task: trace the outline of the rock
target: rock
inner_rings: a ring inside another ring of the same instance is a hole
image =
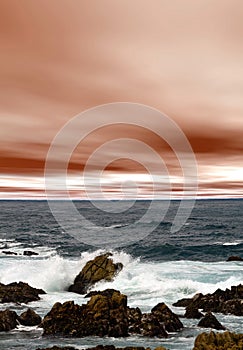
[[[5,285],[2,283],[0,283],[0,303],[8,303],[12,302],[17,303],[28,303],[28,302],[40,300],[39,294],[47,294],[41,289],[37,289],[30,286],[26,283],[22,282],[15,282]]]
[[[229,262],[234,261],[243,261],[243,258],[242,258],[238,256],[231,256],[225,261]]]
[[[124,337],[128,335],[127,301],[127,297],[116,290],[108,289],[91,297],[88,303],[80,306],[71,301],[65,302],[64,304],[56,303],[48,314],[44,318],[41,325],[44,329],[44,335],[59,335],[73,337],[96,336]]]
[[[38,253],[33,251],[28,250],[26,251],[27,250],[23,251],[23,255],[26,256],[33,256],[34,255],[35,256],[40,255]]]
[[[243,285],[239,284],[241,285],[236,286],[232,286],[231,289],[227,289],[224,291],[220,289],[217,290],[213,293],[204,295],[200,293],[195,295],[189,303],[187,300],[187,307],[197,309],[201,309],[205,312],[209,311],[214,312],[237,315],[239,316],[243,316],[243,308],[241,307],[243,298]],[[181,305],[181,301],[179,301],[173,305]]]
[[[243,299],[234,299],[226,301],[225,301],[221,307],[221,313],[226,314],[232,314],[236,316],[242,316],[243,314]]]
[[[17,253],[12,251],[2,251],[3,254],[10,255],[17,255]]]
[[[211,312],[209,312],[199,321],[198,325],[199,327],[208,328],[212,328],[218,330],[226,330],[226,329],[217,319]]]
[[[33,310],[29,308],[27,311],[23,312],[18,318],[18,320],[22,325],[27,326],[35,326],[40,324],[42,320],[40,316]]]
[[[199,319],[203,317],[204,315],[196,308],[192,305],[188,305],[186,308],[186,311],[184,317],[190,319]]]
[[[177,301],[178,302],[173,303],[173,306],[178,307],[187,307],[191,302],[191,298],[184,298]]]
[[[243,334],[237,334],[229,332],[219,333],[209,332],[211,333],[203,333],[198,335],[195,340],[193,350],[228,350],[232,349],[237,350],[242,350],[243,348]]]
[[[15,328],[16,328],[17,324],[18,324],[17,319],[18,316],[17,316],[16,312],[12,311],[8,309],[7,309],[3,311],[0,311],[0,332],[5,331],[9,331]]]
[[[171,332],[175,332],[183,328],[183,325],[179,319],[179,317],[171,311],[165,303],[159,303],[151,310],[151,314],[156,317],[159,322],[164,325],[166,331]]]
[[[138,334],[141,334],[142,336],[149,337],[153,337],[164,338],[168,337],[168,335],[163,324],[161,324],[157,318],[151,313],[146,313],[148,314],[143,314],[142,317],[141,321],[139,325],[139,330]]]
[[[96,283],[103,280],[106,281],[112,281],[115,276],[120,272],[123,267],[122,263],[113,263],[113,259],[108,258],[113,255],[111,253],[107,253],[96,257],[92,260],[87,263],[82,270],[76,277],[73,284],[67,289],[71,292],[74,292],[80,294],[86,294],[89,288],[93,286]]]

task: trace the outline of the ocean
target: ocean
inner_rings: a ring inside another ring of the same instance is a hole
[[[204,293],[213,292],[219,288],[223,289],[243,283],[243,262],[225,262],[230,255],[243,256],[243,200],[238,199],[196,200],[190,216],[178,232],[171,233],[172,224],[180,201],[171,201],[165,217],[161,220],[160,211],[165,205],[165,201],[157,201],[156,206],[158,212],[151,221],[139,222],[139,218],[149,209],[149,201],[140,200],[134,203],[124,213],[114,210],[123,204],[118,201],[108,201],[104,204],[114,212],[101,210],[88,201],[75,201],[75,207],[91,223],[90,227],[85,226],[79,236],[80,225],[75,225],[73,218],[65,213],[65,202],[59,201],[58,205],[66,221],[65,229],[55,220],[46,201],[0,200],[0,282],[5,283],[24,281],[34,287],[43,289],[48,293],[42,296],[40,301],[26,305],[0,304],[0,309],[10,308],[19,314],[30,307],[43,317],[55,303],[73,300],[77,303],[86,303],[87,299],[80,295],[68,292],[67,289],[87,261],[104,251],[112,251],[115,262],[123,262],[124,268],[112,282],[100,282],[93,289],[103,290],[107,288],[115,288],[128,296],[128,306],[139,306],[144,313],[160,302],[164,302],[175,312],[183,316],[184,308],[173,308],[172,304],[181,298],[190,297],[199,292]],[[185,327],[183,331],[173,334],[167,339],[147,338],[136,336],[118,339],[90,337],[73,339],[56,337],[42,337],[42,330],[37,327],[26,327],[20,326],[12,332],[0,332],[0,350],[25,349],[29,350],[56,345],[72,345],[79,349],[102,344],[113,344],[117,346],[148,346],[152,348],[162,345],[171,350],[192,350],[196,335],[205,330],[197,327],[198,320],[181,319]],[[243,317],[216,314],[219,321],[231,331],[243,332]],[[125,239],[120,246],[100,246],[100,239],[96,239],[105,229],[114,239],[123,231]],[[39,254],[31,257],[22,255],[24,250],[31,250]],[[125,243],[132,225],[133,238]],[[2,251],[11,251],[18,255],[6,255]],[[69,223],[72,232],[68,232]],[[89,239],[84,241],[86,235]]]

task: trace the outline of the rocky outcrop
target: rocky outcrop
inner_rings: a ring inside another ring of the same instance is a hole
[[[188,308],[201,309],[205,312],[212,311],[210,312],[215,312],[227,314],[231,314],[239,316],[243,316],[243,285],[239,284],[241,285],[236,286],[232,286],[231,289],[227,289],[224,291],[220,289],[217,290],[213,293],[204,295],[200,293],[195,295],[192,299],[183,299],[178,301],[178,302],[172,305],[177,306],[185,306]]]
[[[108,289],[91,297],[88,303],[80,306],[71,301],[65,302],[64,304],[58,303],[55,304],[52,309],[44,318],[41,325],[44,329],[44,335],[54,334],[72,337],[97,336],[123,337],[128,335],[127,301],[127,297],[116,290]]]
[[[168,332],[174,332],[184,327],[177,316],[163,303],[158,304],[152,309],[150,313],[142,313],[140,309],[127,307],[127,297],[118,291],[112,289],[108,289],[103,291],[89,293],[90,299],[87,304],[77,305],[73,301],[69,301],[63,304],[59,303],[55,304],[52,309],[44,318],[41,325],[44,329],[44,335],[59,335],[72,337],[99,336],[123,337],[132,334],[137,334],[148,337],[159,337],[164,338],[168,336]]]
[[[12,311],[8,309],[7,309],[3,311],[0,311],[0,332],[5,331],[9,331],[15,328],[16,328],[17,324],[18,324],[17,317],[18,317],[16,313],[17,312]]]
[[[243,334],[237,334],[229,332],[219,333],[209,332],[211,333],[204,333],[200,334],[197,336],[195,341],[193,350],[228,350],[232,349],[237,350],[242,350],[243,348]]]
[[[226,329],[217,319],[211,312],[209,312],[199,321],[198,326],[201,327],[206,328],[210,328],[218,330],[226,330]]]
[[[184,317],[190,319],[199,319],[203,317],[204,316],[197,308],[192,305],[188,305],[186,308],[186,313],[185,311]]]
[[[40,324],[42,320],[40,316],[33,310],[29,308],[27,311],[23,312],[18,318],[18,320],[22,325],[27,326],[36,326]]]
[[[26,283],[22,282],[14,282],[6,285],[2,283],[0,283],[0,303],[11,303],[9,302],[18,303],[28,303],[28,302],[40,300],[39,294],[45,294],[45,292],[41,289],[37,289],[30,286]]]
[[[243,258],[242,258],[238,256],[231,256],[225,261],[229,262],[234,261],[243,261]]]
[[[76,277],[73,284],[67,289],[71,292],[74,292],[80,294],[86,294],[89,288],[93,286],[96,283],[103,280],[106,281],[112,281],[116,275],[120,272],[123,267],[122,263],[114,263],[110,257],[113,255],[111,253],[107,253],[96,257],[92,260],[87,263],[82,270]]]

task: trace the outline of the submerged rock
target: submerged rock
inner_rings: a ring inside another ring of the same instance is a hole
[[[74,292],[80,294],[86,294],[89,288],[93,286],[96,283],[103,280],[106,281],[112,281],[117,274],[121,271],[123,267],[122,263],[114,263],[110,257],[113,255],[111,253],[107,253],[96,257],[92,260],[86,263],[86,264],[80,273],[76,277],[73,284],[67,289],[71,292]]]
[[[72,301],[65,302],[64,304],[58,303],[55,304],[52,309],[44,318],[41,325],[44,329],[44,335],[54,334],[72,337],[97,336],[124,337],[128,335],[127,301],[127,297],[118,291],[109,289],[107,290],[93,295],[87,304],[79,305],[76,304]]]
[[[23,255],[26,256],[35,256],[39,255],[39,253],[32,251],[28,250],[24,250],[26,251],[23,251]]]
[[[211,312],[209,312],[199,321],[198,326],[201,327],[208,328],[212,328],[218,330],[226,330],[226,329],[217,319]]]
[[[8,255],[19,255],[15,252],[11,251],[2,251],[3,254]]]
[[[42,320],[42,318],[33,310],[29,308],[29,309],[21,314],[18,318],[18,320],[22,325],[27,326],[36,326],[40,324]]]
[[[30,286],[26,283],[22,282],[14,282],[6,285],[2,283],[0,283],[0,303],[11,303],[9,302],[18,303],[28,303],[28,302],[40,300],[39,294],[47,294],[41,289],[37,289]]]
[[[18,317],[16,313],[17,312],[12,311],[8,309],[7,309],[3,311],[0,311],[0,332],[5,331],[9,331],[15,328],[16,328],[17,324],[18,324],[17,317]]]
[[[177,306],[186,305],[187,308],[201,309],[205,312],[212,311],[210,312],[215,312],[227,314],[231,314],[239,316],[243,316],[243,285],[239,284],[241,285],[236,286],[232,286],[231,289],[227,289],[224,291],[220,289],[217,290],[213,293],[204,295],[200,293],[195,295],[194,297],[188,300],[183,299],[172,305]]]
[[[227,261],[226,259],[227,262],[236,261],[243,261],[243,258],[242,258],[238,256],[232,256],[228,257]]]
[[[226,331],[228,332],[220,333],[216,333],[212,332],[208,333],[203,333],[198,335],[195,340],[193,350],[228,350],[232,349],[237,350],[242,350],[243,348],[243,334],[237,334],[233,333]]]

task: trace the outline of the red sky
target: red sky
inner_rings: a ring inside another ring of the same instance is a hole
[[[243,152],[243,4],[241,0],[175,0],[171,1],[159,0],[150,1],[140,0],[129,1],[97,0],[86,1],[80,0],[0,0],[0,114],[1,126],[0,130],[1,154],[0,198],[40,197],[44,196],[44,166],[47,153],[51,141],[66,122],[79,113],[97,105],[114,102],[134,102],[148,105],[165,113],[179,125],[189,139],[198,163],[200,196],[211,195],[243,197]],[[99,145],[112,138],[127,137],[138,138],[155,149],[162,158],[169,162],[168,169],[177,169],[171,174],[174,182],[174,191],[180,188],[180,173],[175,159],[167,147],[161,147],[161,140],[139,128],[128,128],[97,131],[83,142],[71,159],[70,170],[70,189],[79,195],[84,191],[79,185],[80,174],[89,156]],[[135,162],[123,159],[112,164],[106,169],[104,182],[107,193],[118,193],[122,181],[138,180],[142,195],[150,191],[149,178],[140,174],[146,173],[145,169]]]

